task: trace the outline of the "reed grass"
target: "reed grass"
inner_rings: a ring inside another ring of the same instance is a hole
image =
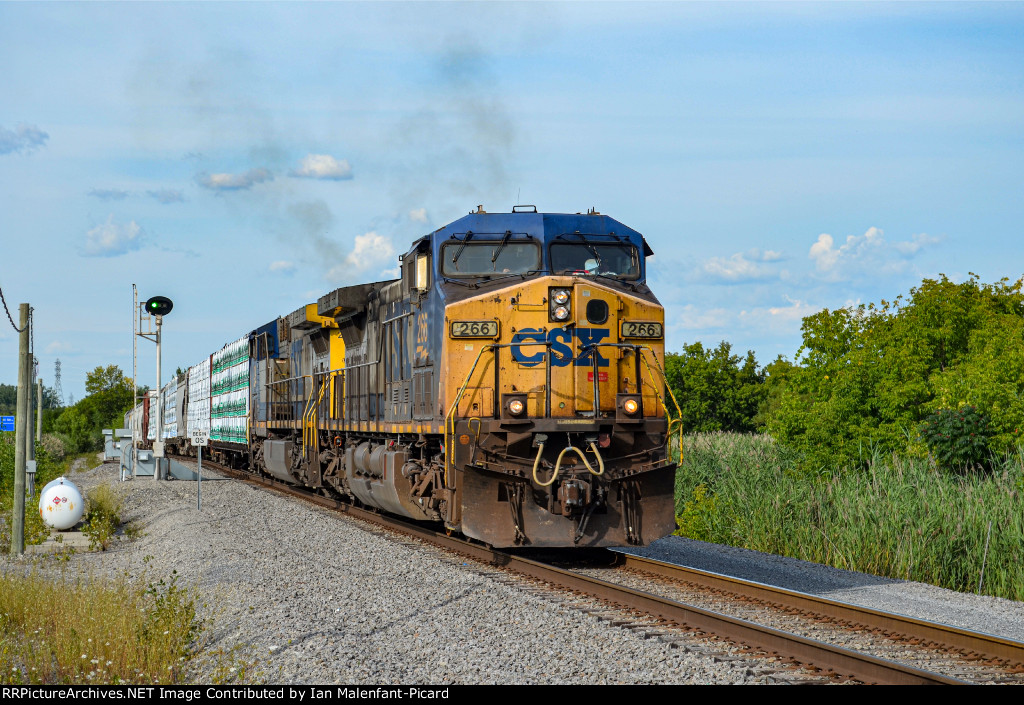
[[[681,533],[692,538],[749,548],[892,578],[920,581],[956,590],[980,593],[1024,601],[1024,514],[1020,495],[1024,487],[1024,456],[1019,452],[996,463],[994,471],[984,475],[959,475],[936,470],[927,460],[873,454],[864,467],[813,475],[799,470],[796,455],[765,436],[720,433],[691,435],[684,440],[684,460],[677,475],[676,498]]]

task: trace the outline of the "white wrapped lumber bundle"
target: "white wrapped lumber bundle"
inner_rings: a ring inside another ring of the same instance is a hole
[[[247,432],[247,423],[249,411],[249,393],[250,355],[249,337],[245,336],[229,344],[213,355],[211,361],[210,392],[210,439],[219,441],[244,444],[248,442]]]
[[[189,368],[188,381],[187,427],[190,433],[192,429],[206,430],[209,434],[211,426],[211,377],[210,373],[211,365],[210,357],[208,357],[199,363]]]

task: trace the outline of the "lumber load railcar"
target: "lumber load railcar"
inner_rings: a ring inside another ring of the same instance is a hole
[[[645,258],[653,253],[641,234],[602,214],[544,214],[517,208],[506,214],[475,212],[417,240],[401,258],[401,278],[340,288],[243,336],[192,368],[178,386],[187,390],[179,434],[194,424],[209,423],[211,452],[221,461],[416,520],[435,522],[495,546],[610,546],[646,544],[674,531],[674,474],[669,440],[678,428],[678,407],[664,394],[664,311],[646,283]],[[208,375],[208,390],[196,379]]]

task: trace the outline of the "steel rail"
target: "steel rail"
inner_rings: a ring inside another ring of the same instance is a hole
[[[1024,643],[1005,638],[932,622],[894,613],[890,613],[814,595],[651,559],[626,553],[620,553],[619,569],[629,569],[695,584],[705,589],[720,590],[744,597],[810,612],[830,618],[858,624],[871,629],[938,644],[982,657],[1024,665]]]

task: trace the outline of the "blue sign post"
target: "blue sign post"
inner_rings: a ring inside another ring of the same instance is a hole
[[[0,416],[0,431],[6,431],[15,432],[15,416]]]

